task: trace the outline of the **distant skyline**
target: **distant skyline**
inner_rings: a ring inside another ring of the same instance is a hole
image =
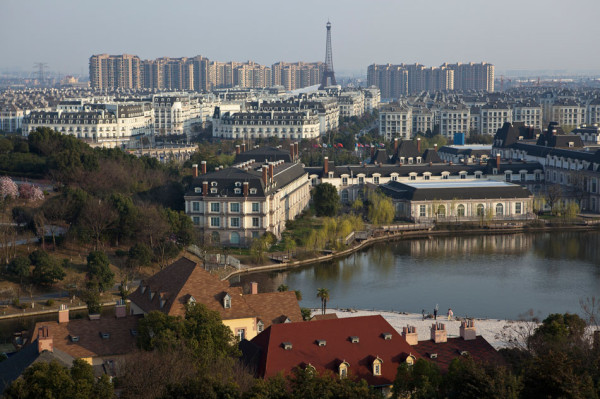
[[[88,74],[88,59],[93,54],[134,54],[144,59],[201,55],[216,61],[253,61],[266,65],[281,61],[325,61],[326,20],[332,23],[333,62],[336,75],[366,75],[366,68],[373,63],[419,63],[429,66],[437,66],[444,62],[488,62],[496,65],[496,72],[540,70],[584,71],[600,75],[600,53],[597,48],[600,26],[595,19],[600,13],[600,0],[575,0],[568,2],[557,0],[508,0],[493,4],[479,0],[429,1],[372,0],[242,1],[190,1],[106,0],[101,3],[77,0],[0,0],[0,38],[0,70],[33,71],[34,62],[47,62],[48,70],[65,74]]]

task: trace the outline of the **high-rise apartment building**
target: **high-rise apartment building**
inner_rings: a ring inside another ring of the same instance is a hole
[[[486,63],[476,64],[444,64],[439,67],[426,67],[418,63],[409,65],[403,64],[395,65],[389,64],[379,65],[375,64],[368,66],[367,79],[368,85],[373,85],[380,88],[382,98],[397,98],[410,94],[415,94],[425,91],[439,91],[466,90],[470,89],[490,91],[494,91],[494,66]]]
[[[95,88],[110,89],[119,88],[136,89],[141,87],[140,76],[140,60],[138,56],[128,54],[116,55],[101,54],[90,57],[89,66],[91,87]]]

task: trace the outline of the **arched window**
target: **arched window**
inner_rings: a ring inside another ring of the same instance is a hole
[[[459,204],[457,208],[457,215],[460,216],[465,216],[465,206],[463,204]]]
[[[444,205],[439,205],[437,211],[437,215],[440,217],[444,218],[446,215],[446,209]]]
[[[346,378],[348,374],[348,369],[350,365],[345,360],[339,365],[338,370],[339,368],[339,374],[340,378]]]
[[[485,208],[483,204],[478,204],[476,210],[477,217],[478,216],[484,216],[485,210]]]
[[[211,235],[211,240],[212,244],[220,244],[220,236],[218,232],[214,231]]]
[[[240,237],[239,233],[236,232],[232,232],[230,235],[230,243],[235,245],[239,245],[240,241]]]
[[[405,362],[410,366],[414,365],[414,364],[416,361],[416,357],[414,355],[410,354],[409,355],[406,359]]]
[[[496,215],[498,216],[502,216],[503,214],[503,204],[499,203],[496,206]]]
[[[382,372],[381,369],[383,361],[378,357],[373,361],[373,375],[376,376],[380,376]]]

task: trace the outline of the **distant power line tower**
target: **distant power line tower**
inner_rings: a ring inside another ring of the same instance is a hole
[[[331,34],[331,24],[328,20],[326,27],[327,31],[326,46],[325,69],[323,73],[321,82],[320,89],[323,89],[328,86],[332,85],[336,85],[336,81],[334,73],[332,57]]]
[[[45,81],[45,69],[48,65],[47,63],[39,62],[35,63],[34,64],[34,69],[35,67],[38,71],[38,77],[40,84],[43,84]]]

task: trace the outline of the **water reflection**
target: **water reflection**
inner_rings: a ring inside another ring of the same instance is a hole
[[[416,312],[433,307],[438,302],[442,309],[452,307],[457,315],[467,314],[480,317],[515,318],[528,309],[540,310],[545,314],[554,312],[579,311],[579,299],[588,296],[597,295],[600,284],[600,232],[568,232],[559,233],[433,237],[381,243],[337,261],[273,273],[260,273],[242,276],[239,283],[246,286],[252,281],[258,281],[261,292],[275,289],[282,283],[303,292],[302,306],[319,307],[316,289],[324,286],[330,290],[330,306],[363,308],[387,310],[393,309]]]

